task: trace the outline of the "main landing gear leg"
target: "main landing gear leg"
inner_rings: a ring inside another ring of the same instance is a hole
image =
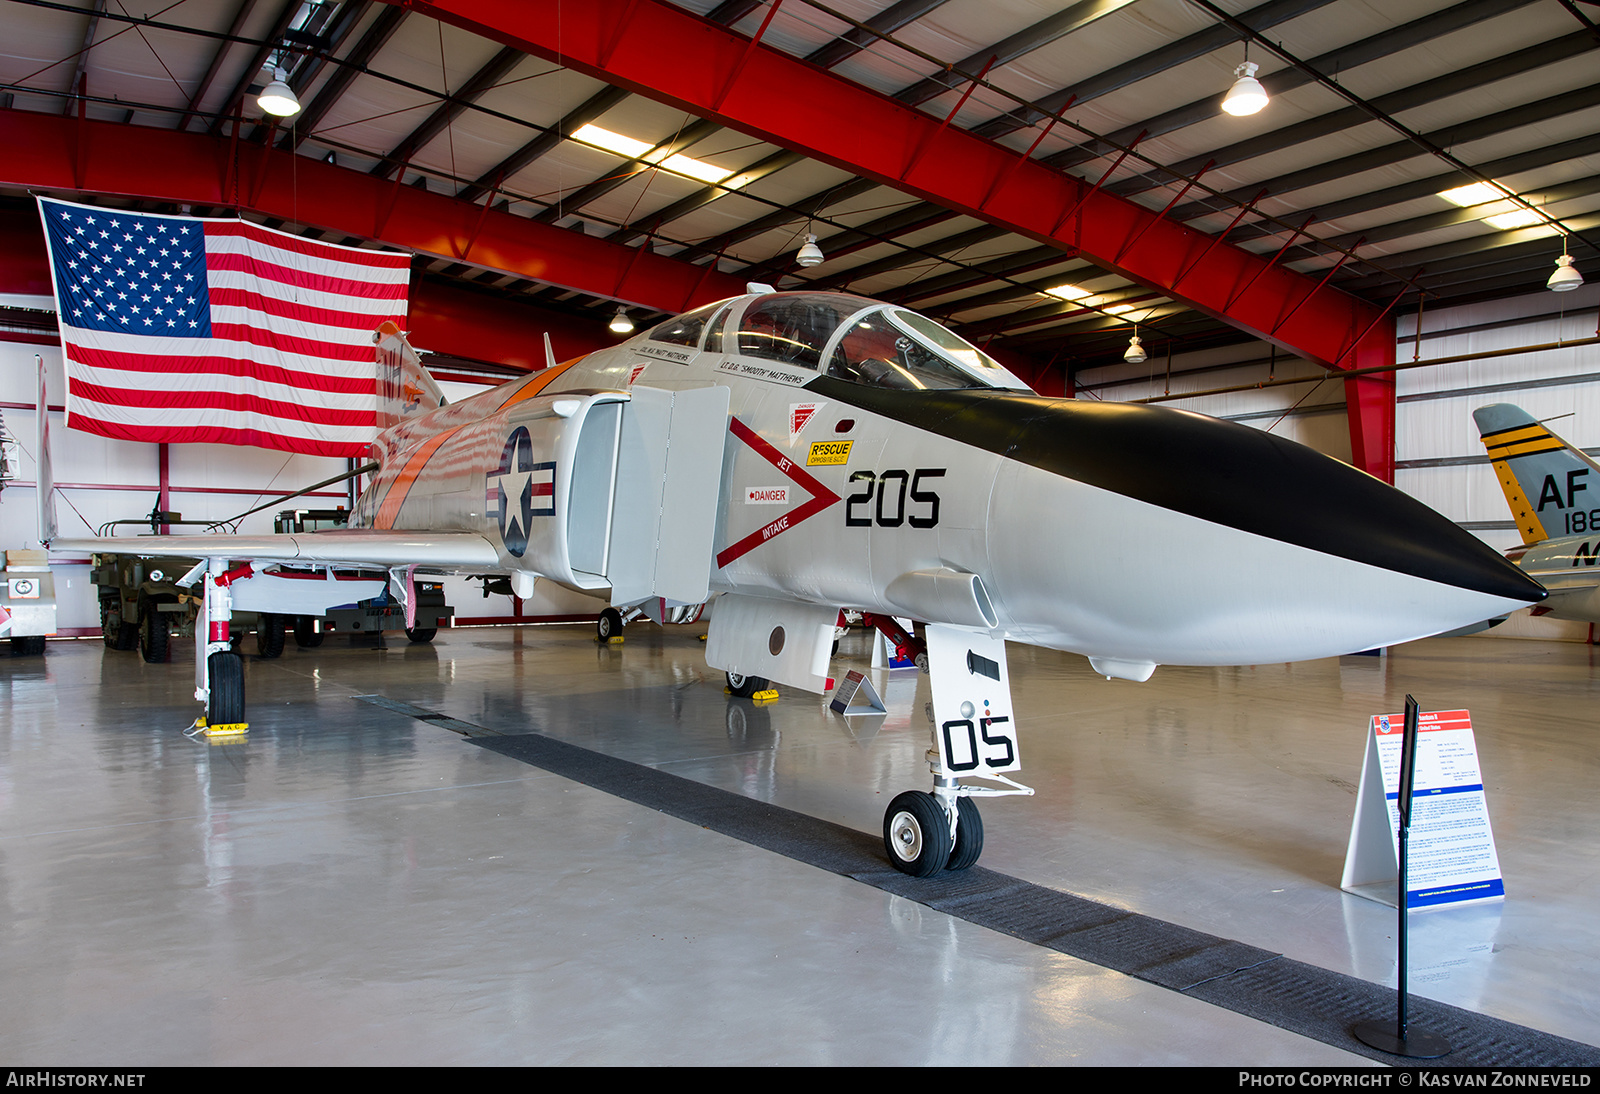
[[[894,617],[863,612],[862,618],[863,624],[880,632],[894,648],[896,657],[903,661],[911,661],[924,673],[930,672],[927,648],[925,643],[903,629]]]
[[[1032,795],[1034,791],[1001,774],[1019,767],[1003,638],[930,624],[927,628],[927,662],[934,699],[931,705],[933,746],[926,752],[933,779],[933,792],[909,791],[898,795],[890,804],[884,819],[884,840],[887,856],[895,868],[914,877],[928,877],[943,870],[963,870],[975,864],[983,849],[983,826],[975,796]],[[1006,787],[962,784],[961,778],[976,776],[997,781]]]
[[[247,730],[242,660],[233,649],[230,631],[232,608],[231,584],[253,573],[249,564],[228,570],[224,559],[210,559],[199,566],[179,584],[190,584],[196,576],[203,584],[202,611],[196,627],[196,699],[206,704],[204,727],[208,736],[243,733]]]

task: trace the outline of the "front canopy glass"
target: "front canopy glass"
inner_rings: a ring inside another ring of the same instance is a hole
[[[937,323],[911,311],[846,294],[790,293],[759,297],[747,307],[739,324],[737,351],[743,356],[776,361],[854,383],[911,390],[971,388],[1026,390],[1026,386],[986,354]]]

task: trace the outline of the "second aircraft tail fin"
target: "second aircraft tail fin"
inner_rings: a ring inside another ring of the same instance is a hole
[[[394,323],[385,321],[377,330],[377,426],[380,432],[401,422],[444,405],[446,400],[436,383],[421,364],[419,356],[409,343],[405,335]]]
[[[1587,514],[1600,508],[1600,465],[1580,450],[1568,444],[1521,408],[1510,404],[1495,404],[1475,409],[1474,418],[1525,545],[1532,545],[1550,538],[1595,531]]]

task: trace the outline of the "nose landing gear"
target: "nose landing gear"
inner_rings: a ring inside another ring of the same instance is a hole
[[[943,803],[935,794],[919,791],[908,791],[897,796],[886,811],[884,823],[884,842],[887,855],[896,868],[911,876],[928,877],[945,870],[965,870],[977,862],[983,847],[983,825],[977,806],[968,796],[956,797],[956,822],[953,829]]]
[[[913,877],[930,877],[944,870],[965,870],[976,863],[983,849],[984,829],[975,796],[1032,795],[1035,791],[1001,774],[1020,767],[1011,707],[1004,640],[935,624],[925,628],[933,701],[929,709],[934,744],[926,754],[934,783],[932,792],[910,791],[895,796],[885,814],[883,831],[886,853],[893,867]],[[976,776],[1006,784],[1005,788],[962,784],[961,778]]]

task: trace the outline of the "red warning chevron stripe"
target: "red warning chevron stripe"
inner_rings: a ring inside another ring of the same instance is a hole
[[[801,523],[810,517],[839,501],[840,497],[736,418],[730,418],[730,431],[792,481],[812,495],[811,499],[799,507],[774,520],[719,553],[716,559],[718,567],[724,567],[753,549]]]

